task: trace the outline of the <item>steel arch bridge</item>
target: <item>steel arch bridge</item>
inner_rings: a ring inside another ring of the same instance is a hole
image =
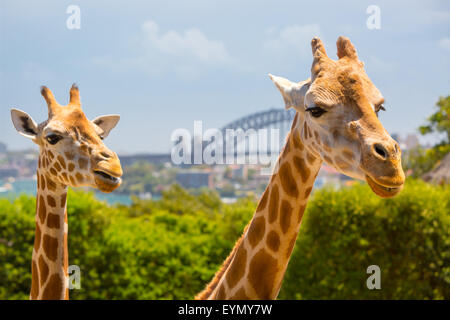
[[[278,109],[272,108],[265,111],[255,113],[245,116],[227,124],[220,129],[223,137],[227,137],[226,131],[230,129],[235,130],[242,129],[245,133],[248,130],[253,130],[256,132],[262,129],[275,129],[279,130],[278,141],[278,146],[270,144],[270,150],[273,152],[279,152],[284,145],[286,140],[286,135],[290,130],[294,118],[296,113],[294,109]],[[226,146],[224,145],[226,149],[230,147],[229,143],[235,146],[232,149],[237,150],[238,146],[244,144],[245,149],[244,154],[256,154],[260,152],[259,150],[251,150],[245,145],[245,141],[238,142],[234,137],[231,141],[226,139]]]
[[[225,134],[226,129],[241,129],[245,130],[252,129],[257,130],[284,123],[292,123],[296,112],[293,108],[288,110],[284,109],[277,109],[273,108],[266,111],[255,113],[245,116],[230,123],[221,128],[222,133]]]

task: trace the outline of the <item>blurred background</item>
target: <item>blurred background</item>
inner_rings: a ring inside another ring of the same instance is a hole
[[[31,284],[31,256],[34,234],[37,146],[16,133],[10,118],[10,107],[26,110],[38,123],[47,117],[46,105],[38,90],[41,85],[48,86],[62,105],[68,100],[68,90],[73,82],[79,84],[84,113],[91,119],[102,114],[118,113],[122,119],[105,143],[119,154],[124,170],[123,185],[111,195],[84,189],[69,192],[69,264],[81,266],[81,289],[70,291],[71,299],[191,299],[209,281],[228,254],[252,215],[270,176],[260,174],[262,165],[174,165],[171,159],[171,134],[181,127],[193,132],[194,121],[202,120],[204,130],[211,128],[224,129],[238,125],[280,129],[280,150],[293,115],[284,110],[283,100],[266,74],[273,73],[297,82],[309,78],[312,61],[310,43],[313,36],[320,36],[330,57],[336,57],[335,43],[340,34],[349,37],[354,44],[369,76],[385,97],[386,112],[380,112],[379,118],[387,130],[400,144],[407,183],[399,197],[387,200],[378,199],[366,185],[345,177],[328,166],[323,167],[318,177],[280,295],[281,299],[450,299],[450,77],[450,3],[446,1],[342,1],[338,4],[332,1],[188,1],[43,1],[3,0],[0,4],[0,247],[0,299],[27,299]],[[379,265],[382,273],[382,290],[368,290],[366,268],[373,264]],[[378,13],[367,9],[376,4]],[[373,27],[375,13],[378,25]]]

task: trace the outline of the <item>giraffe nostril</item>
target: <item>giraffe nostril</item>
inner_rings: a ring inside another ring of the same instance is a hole
[[[375,144],[374,147],[375,152],[379,155],[384,159],[386,159],[387,155],[387,153],[384,147],[380,144]]]

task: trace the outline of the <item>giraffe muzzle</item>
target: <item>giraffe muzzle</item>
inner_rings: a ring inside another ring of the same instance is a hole
[[[398,186],[385,186],[378,183],[373,179],[370,176],[366,175],[366,180],[368,184],[374,193],[383,198],[390,198],[395,196],[402,190],[403,186],[403,184]]]
[[[95,183],[100,191],[108,193],[113,191],[118,187],[119,187],[122,181],[120,177],[116,177],[104,171],[98,170],[94,170]]]

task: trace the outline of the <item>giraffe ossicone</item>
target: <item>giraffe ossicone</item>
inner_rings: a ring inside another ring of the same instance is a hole
[[[68,299],[69,295],[68,257],[67,238],[68,229],[67,210],[67,187],[91,186],[104,192],[111,192],[121,185],[122,170],[118,156],[104,145],[103,140],[116,125],[120,118],[117,114],[98,117],[91,121],[87,119],[81,108],[81,104],[78,87],[74,84],[70,90],[70,99],[68,105],[62,106],[56,101],[51,91],[45,87],[41,87],[41,93],[47,103],[48,111],[48,119],[38,125],[28,114],[23,111],[16,109],[11,110],[12,121],[17,131],[22,135],[30,139],[39,146],[39,153],[37,173],[36,222],[35,238],[32,259],[32,281],[30,299]]]
[[[387,198],[398,195],[406,179],[401,164],[401,152],[398,145],[385,130],[378,118],[378,111],[383,110],[384,98],[366,74],[363,63],[359,59],[355,48],[347,37],[339,37],[336,44],[338,60],[334,60],[328,57],[323,44],[319,37],[311,40],[313,59],[310,79],[296,83],[281,77],[269,75],[272,80],[281,93],[287,108],[295,108],[296,114],[285,147],[281,154],[271,179],[259,202],[255,214],[230,254],[205,290],[197,295],[196,299],[276,299],[300,228],[304,211],[316,177],[323,161],[347,176],[366,181],[374,193],[381,197]]]

